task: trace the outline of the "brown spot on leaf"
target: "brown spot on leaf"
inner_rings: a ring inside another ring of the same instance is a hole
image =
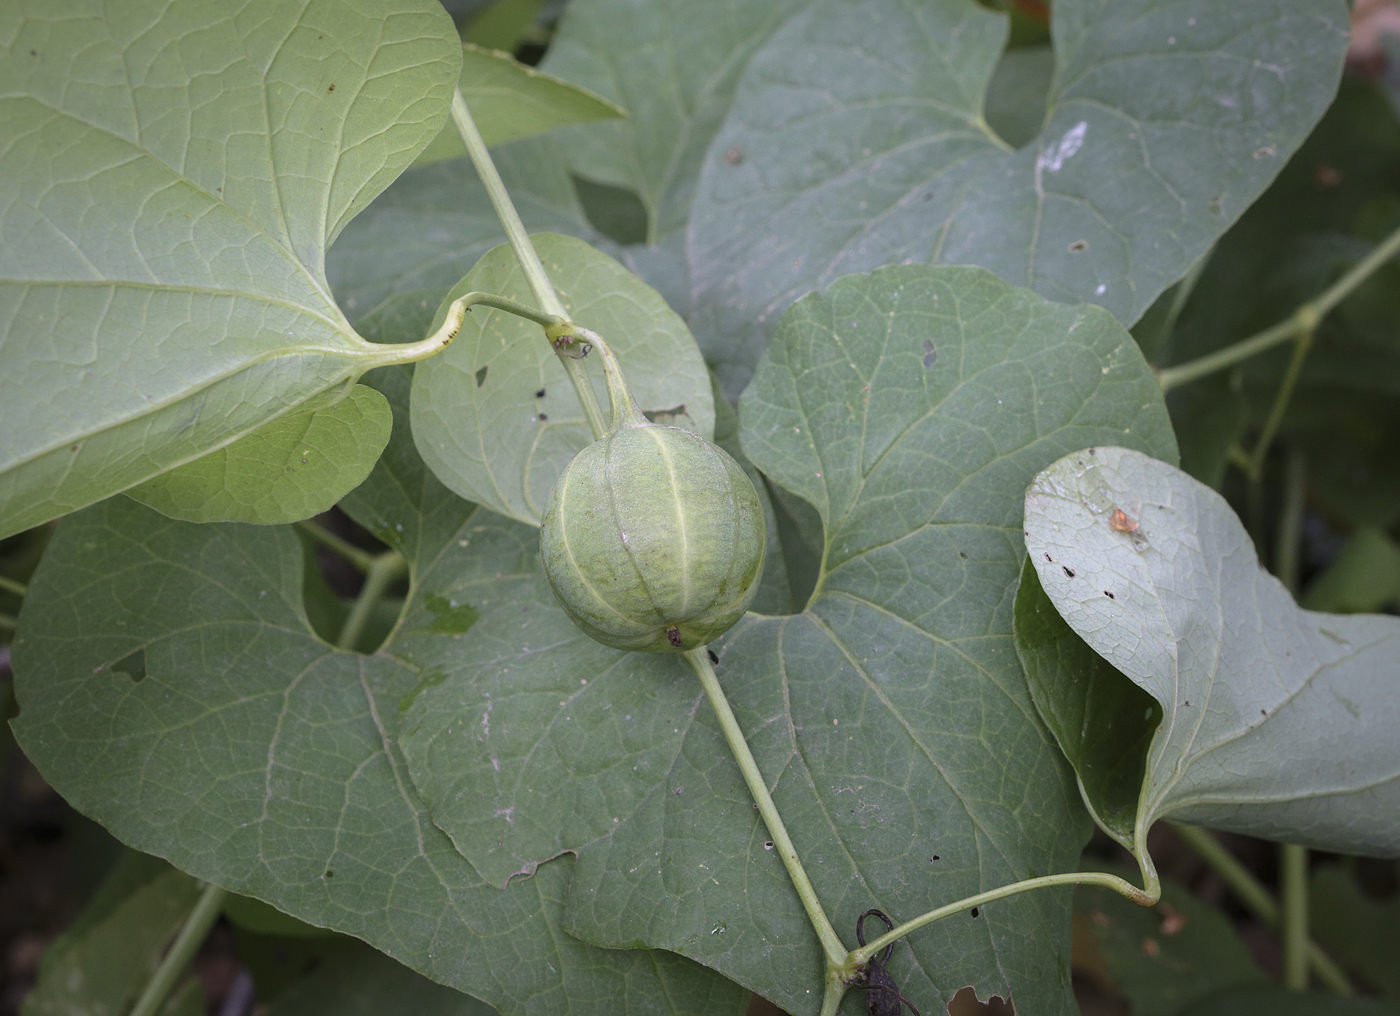
[[[1128,516],[1120,509],[1115,508],[1110,518],[1110,527],[1116,531],[1123,532],[1135,532],[1139,527],[1139,523],[1135,520]]]

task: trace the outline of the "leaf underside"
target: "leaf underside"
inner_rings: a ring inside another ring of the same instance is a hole
[[[1070,454],[1039,474],[1026,495],[1026,547],[1045,593],[1071,628],[1104,659],[1151,696],[1161,708],[1135,807],[1131,847],[1140,854],[1150,824],[1163,817],[1339,852],[1395,856],[1400,853],[1400,767],[1393,753],[1394,729],[1400,721],[1395,663],[1400,656],[1400,618],[1371,615],[1329,615],[1301,610],[1281,583],[1262,569],[1243,526],[1222,497],[1174,467],[1127,448],[1099,447]],[[1119,802],[1092,802],[1096,812],[1123,808]],[[1100,729],[1115,722],[1112,714],[1092,717]],[[1062,677],[1054,687],[1074,693],[1074,681]]]

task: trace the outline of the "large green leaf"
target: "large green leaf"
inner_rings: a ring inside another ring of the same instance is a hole
[[[128,495],[168,516],[194,522],[231,521],[271,524],[299,521],[326,511],[367,477],[389,439],[392,419],[388,404],[376,390],[363,385],[354,385],[349,392],[332,391],[215,451],[130,489]]]
[[[580,403],[562,364],[537,323],[479,305],[470,311],[451,347],[416,368],[412,400],[413,433],[422,457],[450,489],[506,516],[537,526],[557,477],[579,451],[594,440]],[[640,406],[648,412],[667,411],[669,422],[711,437],[714,429],[714,410],[709,375],[685,323],[656,292],[614,260],[574,237],[546,234],[531,238],[572,320],[604,337],[618,357]],[[445,298],[434,324],[445,318],[448,302],[473,290],[493,293],[530,305],[533,300],[527,278],[508,244],[489,251]],[[600,407],[609,405],[601,365],[589,370]]]
[[[432,0],[388,0],[368,10],[348,0],[248,0],[233,6],[205,2],[107,12],[92,2],[26,0],[0,13],[0,125],[0,201],[7,239],[0,257],[0,401],[6,408],[0,456],[0,535],[12,533],[109,495],[228,443],[372,364],[379,352],[353,332],[334,303],[323,273],[323,251],[349,220],[406,167],[441,126],[460,58],[449,20]]]
[[[119,859],[74,925],[49,948],[43,959],[37,983],[26,996],[21,1011],[24,1016],[124,1016],[154,972],[167,947],[193,909],[200,893],[196,881],[154,857],[128,852]],[[193,978],[173,994],[161,1011],[162,1016],[197,1016],[204,1011],[203,992]]]
[[[786,22],[750,60],[728,117],[708,150],[695,201],[689,248],[697,296],[695,327],[710,358],[726,363],[726,391],[744,383],[781,311],[792,299],[843,274],[901,261],[977,264],[1056,299],[1099,303],[1129,324],[1189,268],[1262,191],[1324,111],[1335,90],[1346,42],[1347,12],[1340,0],[1246,0],[1223,8],[1210,0],[1058,1],[1052,6],[1056,66],[1044,125],[1035,141],[1014,151],[989,129],[983,115],[985,94],[1006,35],[1006,19],[969,0],[819,0]]]
[[[1068,455],[1037,476],[1026,496],[1025,545],[1045,592],[1074,633],[1161,706],[1161,722],[1141,721],[1135,708],[1115,716],[1093,711],[1094,729],[1067,730],[1041,709],[1078,767],[1091,808],[1098,814],[1125,813],[1131,821],[1104,828],[1140,856],[1154,820],[1164,817],[1337,851],[1394,856],[1400,853],[1400,763],[1393,749],[1400,704],[1395,693],[1395,661],[1400,654],[1400,618],[1319,614],[1299,609],[1283,585],[1261,568],[1244,528],[1222,497],[1181,471],[1134,450],[1100,446]],[[1118,795],[1096,795],[1073,743],[1088,742],[1088,762],[1107,760],[1095,736],[1118,721],[1148,724],[1154,730],[1139,788],[1118,783]],[[1079,699],[1085,692],[1076,667],[1066,666],[1044,676],[1053,699]]]
[[[237,892],[256,897],[301,920],[360,937],[426,976],[487,1000],[506,1013],[739,1013],[745,996],[737,987],[673,955],[593,949],[559,928],[572,862],[561,858],[504,891],[488,883],[431,823],[395,744],[401,706],[435,677],[402,658],[403,644],[414,638],[461,647],[461,603],[448,603],[459,587],[485,612],[502,580],[537,567],[533,529],[493,517],[448,493],[415,457],[407,419],[407,376],[402,367],[376,377],[396,409],[389,450],[347,505],[408,558],[413,589],[397,635],[373,657],[337,651],[316,637],[303,614],[301,548],[290,528],[175,522],[125,498],[112,499],[63,521],[28,591],[13,659],[21,716],[14,725],[28,755],[66,799],[127,841]]]
[[[625,111],[591,92],[515,61],[510,54],[466,44],[463,49],[463,67],[458,85],[487,146],[493,146],[567,125],[626,116]],[[464,157],[467,153],[454,124],[449,121],[413,163],[419,166],[446,159]]]
[[[829,914],[849,941],[857,913],[873,905],[903,919],[978,889],[1074,866],[1085,827],[1067,775],[1026,694],[1010,642],[1010,591],[1018,575],[1020,495],[1036,468],[1095,435],[1142,442],[1162,455],[1175,451],[1159,389],[1127,333],[1103,310],[1054,305],[976,269],[895,267],[842,281],[792,309],[741,411],[743,449],[772,478],[819,508],[825,526],[823,578],[808,611],[791,619],[750,616],[719,646],[721,677]],[[492,604],[455,649],[414,643],[415,660],[442,678],[419,693],[406,714],[404,749],[436,822],[488,877],[501,881],[565,851],[578,851],[567,927],[592,942],[672,948],[714,967],[800,1015],[817,1011],[822,975],[817,943],[697,685],[675,658],[617,653],[588,641],[551,605],[545,580],[532,568],[511,601]],[[896,974],[917,1005],[973,984],[1041,1012],[1068,1011],[1067,894],[1026,897],[918,933],[897,953]],[[449,599],[481,604],[466,586]]]

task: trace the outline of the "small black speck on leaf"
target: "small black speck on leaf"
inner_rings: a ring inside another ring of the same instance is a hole
[[[1105,590],[1104,593],[1108,598],[1116,600],[1116,596],[1111,591]]]
[[[1083,240],[1077,240],[1068,245],[1068,251],[1072,253],[1077,253],[1085,251],[1088,249],[1088,243]]]
[[[930,862],[935,862],[941,859],[939,855],[935,854],[930,857]]]
[[[1067,566],[1062,566],[1063,571],[1067,577],[1071,578],[1075,577],[1075,572]]]
[[[544,412],[539,412],[536,418],[540,421],[547,421],[548,417]]]
[[[334,83],[331,83],[328,88],[328,93],[333,93],[336,87]]]
[[[719,663],[719,659],[716,653],[712,650],[707,649],[708,656],[712,665],[716,665]]]
[[[324,877],[329,878],[334,877],[334,870],[326,870]]]
[[[488,366],[483,366],[475,372],[475,380],[477,388],[482,388],[488,372]]]
[[[968,555],[964,552],[959,552],[959,557],[963,560],[968,560]]]
[[[535,392],[535,398],[544,398],[546,394],[546,388],[541,388]]]
[[[979,916],[979,908],[975,907],[971,911],[971,917],[975,919]]]

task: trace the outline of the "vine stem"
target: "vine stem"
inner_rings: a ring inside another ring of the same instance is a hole
[[[361,573],[367,572],[374,559],[374,555],[355,546],[319,524],[309,519],[295,523],[296,528],[303,532],[313,541],[320,544],[345,559]]]
[[[709,660],[707,648],[703,646],[685,652],[685,657],[698,677],[750,792],[811,923],[820,941],[826,958],[829,981],[832,968],[840,968],[846,961],[849,954],[824,912],[758,767]]]
[[[207,884],[192,911],[131,1010],[130,1016],[156,1016],[164,1006],[171,991],[195,955],[221,911],[226,894],[225,890],[213,884]]]
[[[1397,228],[1369,254],[1319,296],[1301,305],[1292,315],[1259,333],[1218,351],[1180,365],[1164,369],[1158,373],[1159,383],[1165,391],[1241,362],[1284,342],[1315,331],[1320,320],[1400,250],[1400,228]]]
[[[0,589],[21,597],[25,597],[27,590],[27,586],[19,581],[10,578],[6,576],[0,575]]]
[[[351,652],[360,637],[375,605],[393,581],[404,572],[406,565],[404,558],[396,551],[389,550],[372,558],[367,570],[364,584],[341,630],[336,642],[337,648]]]
[[[12,630],[17,630],[17,618],[11,615],[4,613],[0,613],[0,628],[6,628]]]
[[[1102,886],[1117,892],[1143,907],[1157,903],[1160,894],[1153,894],[1138,888],[1119,876],[1098,872],[1071,872],[1024,880],[971,896],[935,909],[902,924],[871,942],[850,952],[845,962],[851,973],[888,945],[927,925],[962,912],[1005,898],[1038,889],[1085,884]]]
[[[581,361],[571,356],[571,320],[549,277],[497,170],[460,90],[455,88],[450,114],[471,161],[487,192],[489,198],[538,304],[555,323],[553,328],[546,324],[546,333],[554,342],[556,351],[581,403],[595,440],[607,434],[605,421],[594,390]]]
[[[1281,917],[1279,905],[1264,886],[1214,837],[1203,829],[1186,825],[1173,825],[1175,831],[1227,885],[1255,916],[1274,929],[1279,929]],[[1336,994],[1346,997],[1355,996],[1355,990],[1344,972],[1315,942],[1306,937],[1308,961],[1313,973]]]
[[[1295,844],[1281,844],[1280,849],[1282,900],[1281,936],[1283,941],[1284,986],[1295,991],[1305,991],[1308,986],[1309,973],[1308,944],[1309,905],[1307,880],[1308,848]]]

